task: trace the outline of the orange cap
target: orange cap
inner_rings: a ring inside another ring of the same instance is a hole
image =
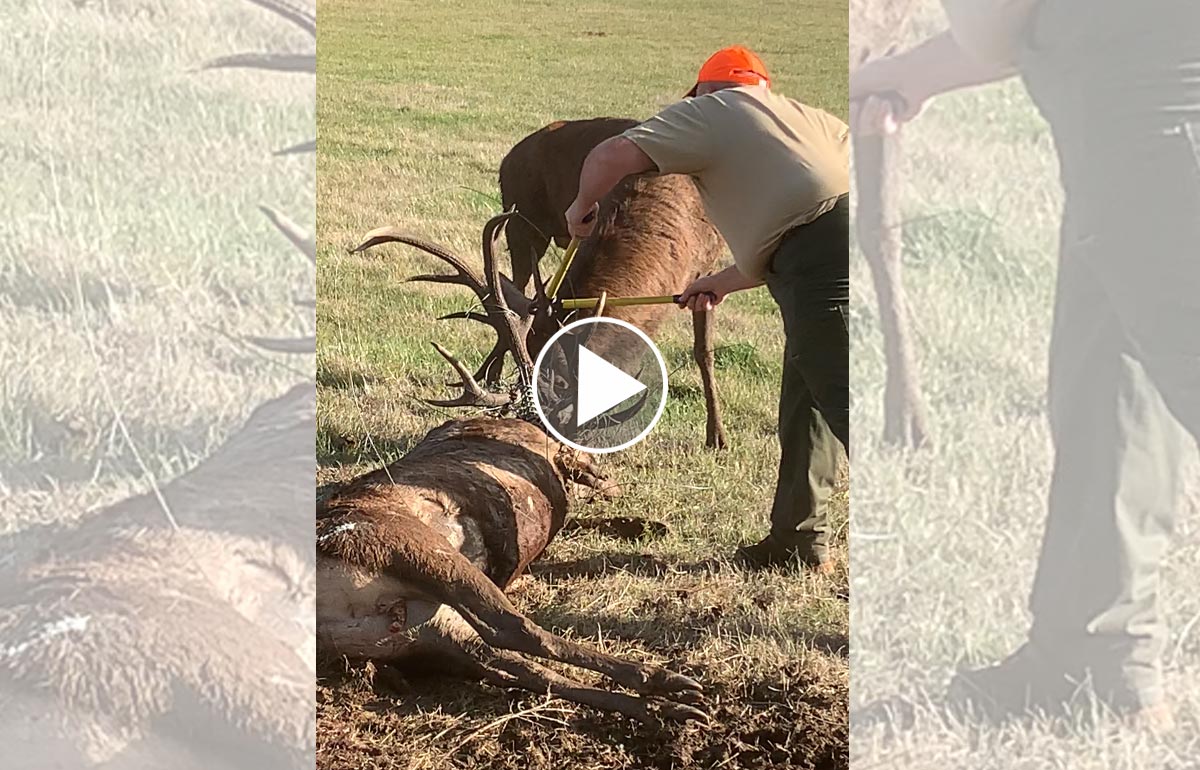
[[[755,53],[742,46],[731,46],[718,51],[708,58],[700,69],[696,84],[685,96],[694,96],[699,84],[709,82],[731,82],[747,85],[770,85],[770,79],[765,65]]]

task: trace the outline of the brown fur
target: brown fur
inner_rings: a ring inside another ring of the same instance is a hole
[[[561,297],[598,297],[604,291],[610,297],[674,295],[713,269],[726,246],[707,216],[692,178],[681,175],[644,175],[626,179],[603,199],[594,235],[583,241],[559,293]],[[576,196],[581,168],[588,153],[598,144],[638,123],[621,117],[553,123],[521,140],[504,158],[500,167],[500,184],[505,210],[515,206],[519,215],[510,220],[506,231],[516,285],[524,289],[536,263],[543,257],[551,239],[563,247],[569,240],[564,213]],[[705,441],[709,447],[722,447],[726,444],[715,383],[711,313],[694,313],[694,356],[702,373],[708,413]],[[665,319],[679,309],[671,304],[610,308],[605,314],[631,323],[653,337]],[[530,340],[530,352],[535,355],[566,318],[557,318],[553,324],[536,324]],[[588,344],[603,356],[603,329]]]
[[[23,533],[13,540],[15,557],[0,580],[0,703],[12,717],[0,729],[0,740],[32,768],[50,766],[59,758],[68,766],[145,767],[171,756],[173,767],[190,755],[198,766],[311,767],[313,558],[310,539],[296,540],[298,519],[312,499],[302,494],[312,473],[311,458],[291,454],[297,445],[310,445],[315,425],[311,384],[262,405],[210,458],[154,494],[134,498],[88,516],[76,526]],[[228,754],[217,753],[216,742],[227,744]]]
[[[900,163],[900,142],[898,136],[863,135],[856,132],[853,138],[857,200],[856,221],[860,244],[870,267],[880,309],[887,367],[884,440],[893,444],[916,447],[924,443],[928,435],[926,410],[918,380],[910,332],[911,325],[901,273],[902,234],[897,199],[897,174]],[[914,5],[913,0],[850,0],[851,60],[860,64],[872,57],[888,53],[898,44]]]
[[[450,421],[434,429],[401,460],[353,480],[317,504],[318,583],[317,636],[321,658],[372,659],[397,665],[419,659],[425,667],[433,659],[501,685],[528,688],[646,720],[657,718],[703,718],[701,713],[680,701],[695,700],[697,684],[656,667],[623,661],[546,632],[520,613],[502,592],[544,549],[566,520],[568,480],[599,476],[585,456],[559,444],[535,426],[519,420],[481,417]],[[525,656],[546,658],[595,670],[649,698],[584,686],[539,665]]]

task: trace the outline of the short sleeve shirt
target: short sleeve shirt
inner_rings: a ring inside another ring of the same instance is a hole
[[[729,246],[740,272],[752,278],[761,278],[769,269],[771,257],[785,233],[828,212],[849,189],[849,132],[846,124],[831,114],[777,94],[762,86],[727,89],[682,101],[623,133],[654,161],[660,172],[693,175],[709,216]]]
[[[1000,64],[1014,64],[1021,50],[1024,35],[1030,15],[1041,0],[942,0],[955,40],[965,52],[984,61]]]

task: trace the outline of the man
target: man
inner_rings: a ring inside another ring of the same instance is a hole
[[[1175,516],[1184,426],[1194,439],[1200,433],[1200,85],[1192,75],[1200,64],[1200,4],[1190,0],[1150,0],[1140,3],[1075,0],[945,0],[952,28],[909,51],[867,64],[850,79],[857,130],[875,130],[916,117],[927,100],[943,92],[1020,74],[1053,133],[1065,196],[1056,305],[1051,344],[1049,412],[1056,453],[1043,546],[1030,604],[1033,620],[1026,644],[995,667],[958,673],[950,687],[951,703],[997,719],[1036,711],[1068,712],[1083,682],[1104,705],[1153,730],[1168,730],[1173,722],[1163,688],[1160,658],[1167,635],[1157,608],[1159,574]]]
[[[595,147],[583,164],[577,198],[565,214],[572,236],[587,237],[594,226],[585,221],[603,196],[627,175],[646,172],[690,174],[695,180],[708,214],[729,245],[736,264],[720,272],[701,278],[682,290],[681,307],[710,310],[730,293],[767,284],[783,315],[786,343],[778,425],[782,451],[769,535],[759,543],[738,549],[738,560],[755,569],[797,561],[823,571],[829,570],[827,505],[837,474],[839,440],[848,449],[848,344],[846,318],[848,299],[848,126],[834,116],[774,93],[765,64],[752,52],[737,45],[717,52],[702,65],[696,84],[685,99],[630,130]]]

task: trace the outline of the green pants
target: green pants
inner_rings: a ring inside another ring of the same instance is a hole
[[[1200,436],[1200,141],[1200,85],[1186,79],[1200,58],[1200,14],[1193,4],[1154,0],[1155,10],[1134,3],[1096,13],[1073,14],[1070,2],[1048,2],[1034,29],[1035,50],[1021,68],[1030,91],[1052,129],[1059,155],[1066,202],[1050,363],[1049,409],[1056,454],[1045,534],[1030,605],[1033,617],[1030,640],[1043,656],[1071,674],[1089,677],[1102,698],[1126,707],[1152,705],[1163,697],[1159,662],[1167,635],[1158,608],[1160,571],[1177,513],[1180,464],[1187,435]],[[1120,18],[1091,18],[1116,13]]]
[[[807,225],[796,228],[785,237],[773,257],[771,269],[765,280],[782,314],[786,339],[779,411],[780,467],[771,516],[771,538],[783,546],[796,548],[805,559],[818,562],[825,560],[828,541],[827,503],[836,480],[839,458],[839,441],[849,452],[848,365],[848,196],[841,197],[833,209]]]

